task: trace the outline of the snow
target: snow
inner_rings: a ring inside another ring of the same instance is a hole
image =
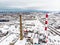
[[[59,45],[60,44],[60,36],[57,34],[55,33],[56,32],[56,30],[59,31],[58,29],[54,30],[55,32],[51,31],[51,29],[49,27],[47,31],[44,30],[45,24],[41,23],[44,22],[43,20],[46,20],[42,18],[45,18],[45,14],[42,15],[40,15],[40,13],[38,13],[38,16],[36,12],[36,15],[33,13],[33,14],[31,14],[31,17],[32,15],[35,15],[35,18],[36,20],[23,20],[23,26],[24,28],[23,28],[23,33],[24,33],[24,30],[28,30],[29,31],[30,30],[30,31],[33,31],[33,33],[30,32],[28,32],[28,34],[27,37],[31,37],[31,39],[33,39],[33,45],[34,45],[34,43],[37,43],[38,44],[39,41],[38,41],[40,37],[40,39],[43,39],[44,37],[43,35],[48,36],[48,39],[47,38],[48,42],[47,43],[40,42],[40,45]],[[9,33],[6,36],[0,37],[0,45],[9,45],[10,43],[14,43],[15,45],[24,45],[31,42],[27,42],[27,40],[28,38],[26,38],[24,37],[23,40],[20,40],[20,35],[19,35],[20,34],[20,25],[19,25],[19,18],[18,18],[19,16],[12,16],[10,15],[6,17],[5,15],[4,18],[9,18],[10,21],[9,22],[3,22],[2,23],[0,21],[1,27],[0,27],[0,31],[2,31],[2,33],[0,32],[1,34],[6,33],[8,31]],[[52,22],[53,19],[56,20],[56,22],[58,22],[59,23],[60,20],[58,20],[59,19],[58,16],[56,17],[55,15],[51,16],[51,15],[49,15],[49,23],[48,26],[51,26],[52,27],[52,29],[55,29],[54,26],[59,25],[56,23],[56,25],[53,23],[53,25],[50,25],[51,23],[50,22]],[[34,24],[35,26],[28,26],[24,24]],[[43,34],[40,36],[39,34]],[[51,18],[51,17],[54,17],[54,18]],[[27,15],[24,15],[27,16]],[[23,17],[25,17],[23,16]],[[41,16],[39,17],[39,16]],[[12,18],[10,19],[10,18]],[[29,27],[27,28],[27,27]],[[38,32],[38,34],[37,33]],[[56,18],[56,19],[55,19]],[[58,18],[58,19],[57,19]],[[13,19],[13,20],[12,20]],[[54,21],[53,21],[54,22]],[[4,23],[4,24],[3,24]],[[30,28],[29,28],[30,27]],[[51,31],[51,32],[50,31]],[[52,33],[51,33],[52,32]],[[52,34],[53,33],[53,34]],[[48,35],[49,34],[49,35]],[[14,42],[15,42],[15,43]]]

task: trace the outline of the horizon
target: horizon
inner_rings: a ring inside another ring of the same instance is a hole
[[[8,7],[8,9],[11,8],[11,9],[16,8],[29,9],[34,9],[41,10],[54,11],[60,11],[60,7],[59,3],[60,5],[60,0],[23,0],[25,1],[17,0],[0,0],[0,9],[4,9],[3,8],[7,9]]]

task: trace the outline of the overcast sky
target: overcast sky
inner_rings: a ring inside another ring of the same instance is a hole
[[[25,8],[38,9],[46,10],[50,10],[53,11],[51,10],[56,11],[60,11],[60,0],[0,0],[0,8],[3,8],[1,7],[6,8]]]

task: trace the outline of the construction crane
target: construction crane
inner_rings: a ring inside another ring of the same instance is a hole
[[[20,40],[23,40],[23,36],[22,29],[22,15],[20,15]]]

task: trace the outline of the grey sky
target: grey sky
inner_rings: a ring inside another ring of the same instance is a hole
[[[47,10],[51,10],[60,11],[60,0],[0,0],[0,8],[4,7],[7,8],[29,8],[38,9]]]

